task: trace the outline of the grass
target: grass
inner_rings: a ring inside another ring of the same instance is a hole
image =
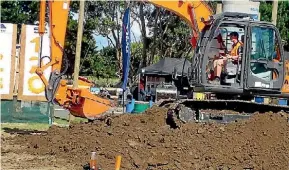
[[[121,79],[115,78],[111,78],[107,79],[103,78],[98,78],[90,76],[87,76],[88,79],[96,83],[98,87],[108,87],[106,86],[111,85],[113,86],[117,84],[120,80]]]
[[[1,130],[3,133],[3,129],[15,129],[13,128],[24,130],[30,130],[45,131],[49,129],[50,125],[45,123],[1,123]],[[54,122],[56,125],[63,126],[67,126],[69,125],[69,121],[64,119],[56,118],[54,118]],[[87,122],[87,120],[82,118],[75,118],[70,122],[74,123],[78,123]]]
[[[68,125],[69,124],[69,120],[58,118],[54,118],[54,122],[57,124]],[[87,119],[75,117],[73,117],[71,121],[73,123],[80,123],[87,122]]]
[[[1,123],[1,130],[3,130],[5,128],[13,129],[15,128],[25,130],[31,130],[44,131],[48,130],[49,126],[49,124],[39,123]]]

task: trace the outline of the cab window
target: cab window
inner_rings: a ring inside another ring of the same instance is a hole
[[[252,28],[252,40],[251,59],[256,60],[268,60],[272,61],[273,60],[282,61],[280,53],[280,48],[276,34],[275,30],[271,28],[257,27],[257,26]]]
[[[270,82],[270,81],[278,78],[278,73],[275,71],[266,67],[266,62],[281,62],[282,60],[280,50],[280,45],[277,37],[276,32],[273,28],[254,26],[253,28],[252,26],[251,37],[251,57],[250,55],[251,63],[251,71],[253,75],[254,76],[264,80]]]

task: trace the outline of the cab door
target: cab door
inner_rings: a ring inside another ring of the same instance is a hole
[[[251,25],[248,34],[248,38],[247,59],[246,64],[247,68],[245,71],[247,79],[245,81],[245,89],[252,91],[262,91],[266,93],[280,93],[282,86],[284,78],[284,62],[283,53],[280,36],[278,31],[275,27],[266,25],[257,25],[253,24],[255,25]]]

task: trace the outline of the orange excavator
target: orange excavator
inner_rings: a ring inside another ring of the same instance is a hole
[[[61,73],[61,68],[63,64],[67,67],[66,58],[64,51],[64,47],[70,2],[69,0],[57,1],[41,1],[40,10],[39,31],[41,39],[45,31],[46,5],[48,3],[48,14],[51,36],[50,34],[51,48],[51,61],[45,65],[39,67],[36,71],[37,74],[41,79],[46,87],[45,92],[48,102],[52,102],[61,106],[69,110],[74,116],[92,119],[96,118],[100,116],[111,108],[112,104],[109,100],[98,97],[91,93],[90,92],[89,88],[79,88],[75,89],[68,85],[68,81],[61,78],[65,72]],[[176,13],[190,23],[192,28],[193,28],[195,37],[197,38],[198,30],[202,29],[203,25],[200,21],[196,21],[205,15],[209,16],[212,12],[204,9],[210,9],[203,3],[199,6],[194,13],[188,11],[188,10],[193,11],[194,6],[197,6],[197,3],[193,1],[190,3],[185,2],[179,3],[172,1],[167,2],[161,1],[147,1]],[[52,71],[49,80],[46,79],[43,73],[50,66],[52,66]],[[79,78],[79,86],[84,85],[89,86],[92,83],[82,78]],[[202,13],[202,15],[198,14]]]
[[[208,120],[212,118],[211,113],[200,112],[205,109],[232,110],[249,113],[257,111],[272,111],[289,110],[286,103],[281,106],[277,104],[260,103],[252,102],[252,98],[259,96],[266,96],[280,99],[289,98],[289,92],[288,83],[289,79],[288,68],[288,57],[283,49],[280,33],[273,24],[254,20],[250,14],[240,13],[222,13],[214,16],[213,11],[205,1],[189,1],[179,0],[173,1],[151,0],[144,0],[143,2],[150,3],[174,13],[188,23],[192,30],[192,37],[191,41],[194,52],[192,59],[192,66],[186,72],[187,85],[181,84],[180,90],[187,89],[187,98],[183,100],[173,101],[174,105],[168,112],[168,117],[177,118],[183,122]],[[47,64],[39,67],[36,72],[41,78],[46,87],[46,97],[48,101],[62,106],[70,111],[74,116],[92,119],[100,117],[110,109],[112,105],[110,101],[96,96],[90,93],[89,89],[85,88],[73,89],[66,80],[62,79],[63,73],[59,71],[67,59],[63,52],[69,8],[69,0],[58,1],[48,1],[51,49],[51,61]],[[215,67],[212,63],[217,59],[222,59],[225,53],[229,53],[232,49],[230,35],[233,31],[237,36],[238,41],[242,41],[242,51],[240,52],[237,64],[228,63],[226,68],[223,68],[220,84],[211,83],[210,79],[214,74]],[[46,2],[41,0],[39,32],[41,37],[44,33],[44,27]],[[52,71],[49,80],[44,77],[42,72],[52,65]],[[229,114],[229,116],[217,117],[215,120],[228,121],[235,117]],[[202,97],[196,100],[194,96],[198,93],[203,93],[205,97]],[[79,78],[79,85],[91,83]],[[161,106],[169,102],[169,101],[161,103]]]

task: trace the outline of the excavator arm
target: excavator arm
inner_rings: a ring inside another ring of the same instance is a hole
[[[78,81],[79,87],[76,89],[72,88],[72,86],[68,84],[68,81],[62,78],[68,66],[66,55],[64,53],[64,47],[67,23],[68,19],[70,0],[46,1],[40,1],[39,30],[40,39],[41,41],[45,30],[46,9],[48,8],[48,21],[50,33],[50,47],[51,53],[50,62],[44,65],[40,65],[36,70],[36,72],[41,79],[45,86],[45,94],[48,101],[61,106],[69,110],[74,116],[92,119],[99,117],[104,113],[109,110],[112,104],[109,100],[101,98],[90,93],[89,87],[93,84],[91,82],[80,77]],[[43,73],[47,69],[51,66],[51,74],[49,80],[47,80]],[[40,53],[40,59],[39,63],[41,63],[42,58]],[[64,71],[62,72],[60,71],[64,65]]]

